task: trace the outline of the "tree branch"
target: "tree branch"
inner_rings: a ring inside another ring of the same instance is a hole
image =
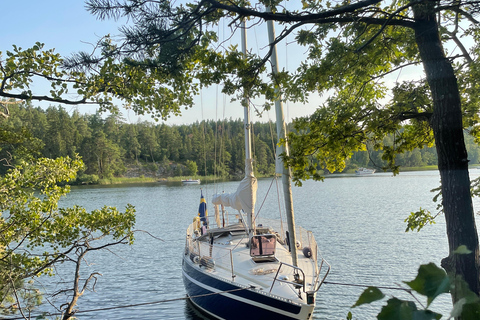
[[[241,7],[234,5],[227,5],[214,0],[203,0],[206,2],[210,3],[213,7],[231,12],[234,12],[242,16],[252,16],[261,18],[265,20],[270,20],[288,22],[294,22],[311,21],[324,19],[348,13],[351,13],[359,9],[367,7],[381,2],[381,0],[365,0],[326,11],[314,14],[310,13],[306,15],[299,14],[283,13],[262,12],[243,7]]]
[[[10,113],[9,110],[8,105],[11,105],[20,103],[20,101],[15,101],[16,100],[12,101],[0,101],[0,105],[3,107],[4,111],[2,113],[0,110],[0,116],[4,117],[5,119],[9,118]]]

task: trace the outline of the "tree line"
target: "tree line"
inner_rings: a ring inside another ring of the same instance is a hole
[[[98,179],[125,175],[129,166],[144,166],[146,170],[160,176],[215,175],[225,177],[241,176],[244,171],[244,146],[243,121],[239,119],[235,120],[218,121],[208,120],[187,125],[168,125],[164,123],[140,122],[132,124],[128,123],[118,114],[103,117],[99,114],[82,114],[76,110],[70,114],[62,106],[50,106],[47,110],[27,104],[18,104],[10,108],[11,116],[9,120],[0,123],[4,128],[3,132],[24,132],[25,140],[15,141],[3,140],[1,159],[8,159],[9,155],[15,155],[17,160],[22,157],[22,149],[34,150],[38,157],[55,158],[68,156],[73,157],[78,153],[85,163],[85,171],[79,174],[80,182],[94,182]],[[274,152],[276,137],[274,124],[257,122],[253,126],[253,145],[255,164],[255,169],[259,175],[272,175],[275,169]],[[397,156],[397,164],[404,167],[415,167],[438,164],[435,148],[431,148],[416,149]],[[387,165],[382,158],[383,151],[370,149],[357,152],[347,161],[346,170],[368,166],[379,168]],[[469,151],[471,163],[479,163],[480,149],[472,139],[467,139],[467,147]],[[394,138],[390,136],[385,138],[384,145],[393,145]],[[0,171],[3,175],[8,167],[2,166]]]
[[[209,120],[186,125],[170,125],[145,121],[132,124],[126,122],[121,115],[116,114],[105,117],[98,113],[92,114],[82,114],[76,110],[71,114],[59,106],[51,106],[45,110],[28,104],[10,105],[10,118],[0,123],[3,132],[18,133],[23,132],[23,139],[17,140],[3,139],[0,159],[9,159],[9,155],[16,155],[14,161],[22,157],[22,149],[26,148],[38,157],[52,158],[81,155],[86,168],[79,176],[84,179],[93,176],[104,178],[125,175],[129,166],[143,166],[158,176],[205,175],[215,175],[229,177],[243,175],[245,163],[243,121],[230,119],[226,121],[217,121]],[[254,146],[257,172],[262,175],[274,174],[274,146],[271,132],[274,124],[256,123],[254,127]],[[3,166],[0,170],[3,175],[8,167]]]

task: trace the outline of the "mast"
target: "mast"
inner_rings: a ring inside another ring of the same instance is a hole
[[[254,177],[253,168],[252,154],[251,143],[251,129],[250,110],[248,97],[245,91],[242,103],[244,108],[244,116],[245,150],[245,177],[251,179]],[[241,28],[241,38],[242,52],[245,58],[246,56],[247,49],[247,45],[246,26],[245,19],[242,19]],[[251,236],[254,232],[255,226],[254,216],[254,205],[249,212],[245,212],[247,216],[247,225]],[[252,203],[254,203],[254,195],[252,189],[251,196]]]
[[[284,152],[288,157],[289,153],[288,144],[286,138],[286,128],[283,110],[283,105],[278,85],[275,89],[278,97],[275,102],[277,135],[279,142],[282,138],[285,142],[285,146],[277,146],[276,156],[277,155],[277,170],[282,170],[276,173],[281,173],[284,194],[284,198],[286,210],[287,224],[289,235],[289,240],[293,265],[298,267],[298,261],[296,243],[296,235],[291,182],[291,171],[290,167],[286,168],[281,157],[279,155]],[[272,70],[273,74],[278,74],[278,60],[276,48],[275,44],[272,49],[271,64],[272,62]],[[274,43],[275,39],[274,21],[268,19],[267,23],[269,39],[270,44]],[[271,11],[270,7],[267,7],[267,11]]]

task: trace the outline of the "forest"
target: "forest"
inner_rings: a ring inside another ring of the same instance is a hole
[[[1,122],[0,125],[7,127],[2,132],[26,132],[26,140],[13,142],[3,138],[0,158],[9,160],[9,155],[14,154],[22,158],[22,149],[35,150],[36,156],[54,159],[58,157],[72,156],[77,153],[81,156],[85,164],[85,170],[79,174],[77,183],[96,183],[100,179],[115,177],[128,176],[132,169],[141,167],[143,174],[161,178],[179,176],[214,175],[227,178],[235,178],[243,175],[244,167],[244,147],[243,122],[239,119],[231,119],[219,121],[208,120],[187,125],[170,125],[145,121],[133,124],[129,123],[120,115],[82,114],[77,111],[70,113],[60,106],[50,106],[46,110],[29,104],[19,104],[11,107],[10,121]],[[274,124],[257,122],[253,126],[253,148],[256,172],[259,176],[272,175],[274,171],[274,149],[276,138]],[[397,164],[404,168],[437,165],[437,160],[435,147],[412,150],[397,156]],[[372,167],[380,170],[384,165],[381,149],[356,152],[347,162],[345,170],[351,170],[360,167]],[[466,135],[470,163],[479,163],[480,148]],[[385,137],[384,145],[392,145],[394,141],[392,137]],[[0,170],[3,175],[8,167],[2,166]]]

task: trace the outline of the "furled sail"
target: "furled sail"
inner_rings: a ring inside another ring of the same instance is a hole
[[[237,188],[236,192],[232,193],[215,194],[212,199],[213,204],[218,205],[222,205],[230,207],[237,210],[243,210],[247,214],[253,214],[256,201],[257,185],[257,180],[253,173],[251,161],[247,161],[245,169],[245,176]]]

